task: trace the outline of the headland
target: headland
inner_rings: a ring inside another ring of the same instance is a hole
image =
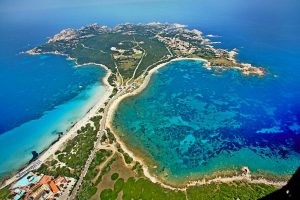
[[[46,174],[46,173],[59,175],[61,169],[68,169],[61,174],[76,178],[77,182],[71,196],[72,198],[81,194],[80,186],[88,180],[82,180],[90,171],[100,150],[110,152],[109,160],[101,164],[102,167],[113,163],[118,155],[122,155],[127,166],[135,167],[139,166],[144,177],[164,188],[176,191],[187,191],[189,187],[199,186],[214,183],[229,183],[244,181],[251,184],[264,184],[279,187],[284,185],[286,181],[269,180],[263,177],[251,177],[251,173],[247,167],[233,174],[213,175],[205,179],[188,181],[183,184],[175,184],[166,182],[156,175],[152,173],[144,159],[134,154],[113,130],[112,125],[112,118],[121,101],[130,96],[137,95],[147,87],[153,73],[170,63],[182,60],[197,60],[203,62],[206,69],[221,72],[227,70],[236,70],[247,76],[264,76],[267,71],[262,68],[239,62],[235,59],[237,49],[230,51],[214,47],[212,42],[197,30],[189,30],[184,25],[172,24],[148,23],[150,24],[122,24],[112,28],[95,24],[83,27],[77,30],[73,29],[65,29],[50,39],[47,43],[25,52],[32,55],[41,54],[53,54],[65,56],[69,59],[74,60],[78,66],[82,66],[92,64],[104,67],[108,72],[103,81],[107,87],[105,95],[90,111],[53,145],[38,157],[37,161],[32,163],[16,175],[6,181],[1,187],[6,187],[30,171]],[[80,158],[80,163],[75,164],[66,160],[68,153],[72,153],[71,160],[80,150],[80,138],[84,132],[90,130],[92,141],[89,140],[89,147],[82,147],[87,154]],[[100,171],[92,182],[95,185],[102,176]]]

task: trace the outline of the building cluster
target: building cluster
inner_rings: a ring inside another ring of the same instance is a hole
[[[59,177],[55,177],[41,174],[42,175],[37,175],[32,172],[30,172],[24,176],[16,182],[10,187],[11,194],[11,198],[8,200],[17,200],[21,199],[26,200],[62,200],[67,198],[71,190],[75,184],[76,180],[72,178],[57,176]]]
[[[226,51],[217,49],[216,49],[210,44],[220,43],[218,42],[213,42],[209,39],[202,36],[203,33],[197,30],[176,29],[174,33],[173,31],[173,36],[163,36],[159,34],[156,35],[156,38],[170,47],[173,51],[178,53],[182,55],[190,55],[196,52],[197,51],[205,49],[206,50],[214,54],[215,57],[222,57]]]
[[[176,29],[176,34],[172,37],[160,36],[162,35],[158,34],[155,36],[159,39],[158,40],[164,43],[170,47],[172,49],[176,51],[178,51],[182,54],[191,54],[195,52],[195,51],[199,48],[195,46],[189,41],[193,41],[202,45],[207,44],[208,40],[207,42],[206,39],[202,37],[202,32],[194,30],[190,31],[191,30],[179,29],[177,31]]]
[[[159,35],[157,35],[158,40],[168,45],[171,49],[175,51],[175,52],[178,51],[182,54],[190,54],[194,53],[197,48],[190,43],[186,41],[184,41],[177,37],[172,37],[174,38],[168,37],[163,37]]]

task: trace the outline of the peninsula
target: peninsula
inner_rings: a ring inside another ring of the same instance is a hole
[[[201,199],[201,196],[214,198],[215,191],[221,192],[229,197],[240,197],[240,199],[258,198],[271,192],[284,185],[287,179],[280,180],[262,176],[252,176],[247,166],[235,173],[216,173],[205,179],[194,181],[188,181],[178,185],[160,180],[158,176],[152,174],[142,158],[131,152],[112,129],[111,125],[113,114],[118,105],[124,98],[137,94],[147,86],[153,72],[171,62],[186,59],[201,60],[205,63],[204,67],[219,73],[225,70],[236,70],[246,76],[262,76],[266,73],[263,68],[254,66],[250,64],[238,62],[235,58],[237,49],[230,51],[215,47],[213,42],[199,30],[189,30],[186,26],[179,24],[163,24],[159,23],[137,24],[127,24],[116,25],[112,28],[95,24],[85,26],[79,29],[65,29],[51,38],[46,43],[25,52],[32,55],[45,54],[53,54],[62,55],[74,61],[78,67],[92,64],[104,67],[107,71],[107,75],[103,80],[107,87],[107,93],[91,111],[47,150],[41,154],[37,160],[31,163],[17,174],[3,182],[0,196],[7,197],[20,191],[25,191],[21,195],[45,195],[41,185],[36,184],[34,190],[29,186],[18,188],[9,186],[30,173],[37,177],[49,176],[56,177],[60,176],[67,180],[72,180],[72,189],[67,193],[65,188],[59,188],[62,192],[64,198],[73,199],[118,199],[143,198],[147,199],[147,195],[156,195],[158,199]],[[140,193],[133,188],[140,188],[145,191]],[[211,196],[202,196],[209,192]],[[62,199],[62,196],[57,195],[57,199]]]
[[[105,65],[112,73],[108,80],[111,86],[119,87],[131,84],[136,80],[144,77],[152,68],[177,58],[187,58],[202,59],[206,60],[206,67],[209,69],[221,70],[234,69],[240,70],[244,75],[256,75],[260,76],[264,75],[264,70],[259,67],[255,67],[250,64],[240,63],[236,61],[235,56],[237,53],[236,49],[229,51],[222,49],[213,47],[213,43],[198,30],[188,30],[184,25],[175,24],[148,23],[150,24],[124,24],[111,28],[94,24],[77,29],[65,29],[51,39],[45,44],[28,51],[29,54],[53,54],[64,55],[75,61],[78,66],[90,64]]]

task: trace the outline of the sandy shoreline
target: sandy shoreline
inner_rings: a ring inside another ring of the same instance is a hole
[[[250,175],[243,175],[245,174],[235,176],[223,177],[219,177],[207,180],[203,179],[200,180],[190,181],[184,186],[174,186],[170,184],[164,182],[164,181],[154,174],[150,173],[150,171],[145,160],[141,157],[136,156],[127,146],[122,140],[117,133],[114,132],[112,124],[113,116],[121,101],[128,97],[137,95],[145,89],[150,81],[153,74],[154,73],[161,68],[171,63],[176,61],[187,60],[191,60],[204,62],[203,68],[211,69],[208,61],[204,59],[200,58],[176,58],[166,62],[158,65],[150,70],[148,74],[144,79],[143,83],[135,90],[133,92],[127,93],[121,96],[113,102],[107,116],[107,127],[109,127],[115,136],[122,149],[136,161],[142,164],[144,173],[145,176],[154,183],[158,183],[163,187],[168,189],[185,191],[188,187],[208,184],[216,182],[227,183],[237,181],[246,181],[250,183],[261,183],[278,187],[284,186],[287,183],[283,181],[273,181],[262,178],[256,179],[252,179]]]
[[[152,182],[160,184],[162,187],[174,190],[180,190],[185,191],[187,187],[199,185],[209,184],[213,182],[222,182],[226,183],[236,181],[246,181],[252,183],[262,183],[276,186],[280,187],[286,184],[286,182],[278,182],[270,181],[266,179],[251,179],[251,177],[242,175],[236,176],[224,177],[220,177],[208,180],[203,179],[195,181],[190,181],[183,187],[177,187],[166,183],[157,176],[151,173],[144,158],[136,156],[133,152],[129,150],[124,142],[120,138],[113,130],[112,125],[111,125],[114,113],[118,107],[119,103],[123,100],[128,97],[137,95],[145,89],[148,85],[150,81],[153,74],[154,73],[161,68],[173,62],[183,60],[192,60],[204,62],[203,68],[212,69],[208,61],[204,59],[200,58],[175,58],[171,60],[164,63],[159,64],[150,70],[139,87],[131,92],[125,94],[117,98],[111,105],[109,109],[107,114],[106,127],[109,127],[111,129],[122,149],[132,157],[134,161],[140,162],[143,166],[144,175]],[[23,169],[20,172],[4,182],[1,187],[2,188],[10,184],[15,181],[21,176],[25,174],[28,170],[32,170],[36,169],[59,149],[69,140],[76,136],[78,130],[83,126],[88,123],[89,119],[94,116],[97,112],[104,104],[107,99],[109,99],[109,95],[111,94],[113,88],[108,82],[108,77],[110,76],[111,72],[105,65],[93,63],[87,63],[81,65],[77,63],[76,59],[68,57],[68,56],[53,52],[45,53],[46,54],[54,54],[58,55],[65,56],[70,60],[74,61],[77,67],[82,66],[91,65],[95,65],[103,67],[107,72],[106,76],[102,80],[105,86],[105,92],[102,98],[97,102],[95,106],[91,108],[85,116],[81,119],[66,133],[55,143],[52,145],[39,156],[36,161],[33,162]],[[36,54],[31,52],[26,52],[30,54]]]
[[[30,163],[25,167],[12,176],[11,178],[4,180],[0,188],[2,188],[12,183],[17,180],[21,177],[28,172],[36,169],[44,162],[50,157],[55,154],[55,152],[65,145],[66,142],[73,138],[77,135],[77,130],[81,129],[81,127],[85,126],[93,116],[95,116],[101,107],[104,107],[104,104],[109,97],[111,93],[113,88],[108,84],[108,80],[107,80],[111,73],[111,72],[106,66],[102,65],[97,65],[102,67],[106,70],[106,74],[104,78],[103,76],[102,82],[104,83],[105,90],[102,97],[83,117],[79,120],[65,133],[53,144],[51,145],[40,154],[36,160]],[[85,64],[87,65],[91,65],[90,62],[89,64]]]

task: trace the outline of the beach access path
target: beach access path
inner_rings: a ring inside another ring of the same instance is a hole
[[[114,96],[109,100],[104,110],[102,120],[101,118],[99,130],[97,134],[97,138],[95,144],[94,142],[94,147],[91,152],[87,160],[79,178],[71,194],[68,199],[69,200],[73,200],[75,199],[78,192],[85,176],[98,150],[100,145],[101,145],[101,140],[102,136],[106,133],[106,124],[107,116],[113,102],[121,96],[127,92],[128,87],[126,87],[120,91]]]

